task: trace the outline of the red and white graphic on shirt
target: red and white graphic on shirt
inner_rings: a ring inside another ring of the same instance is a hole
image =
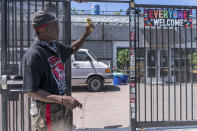
[[[65,71],[64,66],[60,58],[55,56],[51,56],[53,57],[49,57],[48,60],[51,68],[52,74],[58,86],[60,94],[64,94],[65,92],[66,87],[65,78]]]

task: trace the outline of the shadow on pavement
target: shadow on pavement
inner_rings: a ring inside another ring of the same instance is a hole
[[[106,85],[103,91],[101,92],[107,92],[116,91],[120,91],[120,87],[119,87],[115,85]]]
[[[105,88],[101,91],[99,92],[109,92],[116,91],[120,91],[120,87],[119,87],[115,85],[105,85]],[[87,86],[72,86],[72,92],[90,92],[87,88]]]
[[[88,91],[87,86],[72,86],[72,92],[89,92],[89,89]]]

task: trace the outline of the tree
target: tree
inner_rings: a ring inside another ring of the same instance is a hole
[[[121,15],[122,11],[123,13],[123,8],[122,10],[121,8],[119,12],[114,12],[114,15]]]
[[[128,68],[130,57],[130,51],[127,49],[125,49],[118,52],[117,62],[119,62],[122,68],[123,66],[124,69],[124,71],[125,75]]]
[[[193,66],[193,68],[194,70],[197,70],[197,52],[194,52],[192,55],[190,54],[188,55],[189,64],[188,65]],[[190,64],[190,63],[192,63]],[[192,64],[192,65],[191,65]]]

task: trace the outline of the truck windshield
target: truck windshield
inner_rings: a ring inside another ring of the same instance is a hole
[[[88,51],[89,54],[97,61],[98,61],[98,58],[90,51]]]

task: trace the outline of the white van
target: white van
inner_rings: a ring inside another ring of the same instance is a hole
[[[71,56],[72,70],[72,85],[83,84],[87,84],[88,89],[95,92],[100,91],[104,88],[104,83],[112,83],[112,73],[109,66],[106,64],[102,62],[99,62],[95,56],[91,52],[86,49],[78,49],[80,50]]]

